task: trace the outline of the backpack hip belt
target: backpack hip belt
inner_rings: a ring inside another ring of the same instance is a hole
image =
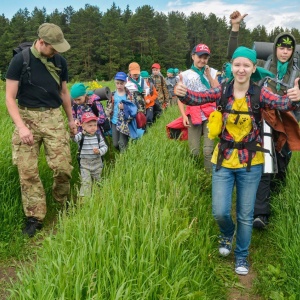
[[[216,171],[218,171],[221,167],[223,160],[225,159],[224,154],[224,150],[227,149],[239,149],[237,150],[247,149],[249,152],[247,164],[247,171],[249,172],[251,167],[252,155],[254,153],[258,151],[266,153],[270,153],[270,150],[269,150],[257,145],[257,141],[255,140],[248,142],[241,142],[229,141],[222,139],[220,139],[220,146],[218,152],[217,158]]]

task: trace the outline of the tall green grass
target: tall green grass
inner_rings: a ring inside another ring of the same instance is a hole
[[[258,250],[257,257],[258,262],[255,266],[258,272],[257,289],[266,299],[280,300],[287,299],[292,300],[300,299],[300,270],[299,266],[300,256],[300,191],[299,187],[300,177],[299,168],[300,154],[295,152],[289,165],[289,169],[286,186],[279,188],[280,192],[272,196],[272,213],[271,224],[267,231],[260,233],[256,233],[257,245]]]
[[[211,215],[210,193],[211,179],[199,167],[198,163],[191,160],[185,142],[168,140],[165,133],[165,124],[178,115],[177,108],[171,108],[151,129],[142,139],[132,143],[124,154],[118,155],[113,167],[102,183],[100,189],[95,188],[95,195],[81,207],[73,210],[69,217],[61,216],[56,235],[47,237],[32,268],[24,267],[19,276],[21,284],[14,285],[10,299],[226,299],[224,286],[218,274],[217,260],[210,259],[215,256],[215,227]]]
[[[11,153],[12,149],[11,143],[11,139],[14,128],[13,122],[9,116],[5,104],[5,94],[4,91],[0,93],[0,126],[1,130],[0,151],[0,222],[1,226],[0,235],[0,260],[15,258],[20,258],[26,251],[26,240],[21,232],[24,221],[24,215],[22,205],[19,179],[17,167],[12,164],[12,157]],[[39,162],[39,168],[40,176],[46,192],[48,212],[45,221],[46,226],[54,218],[57,213],[57,206],[52,197],[52,171],[48,166],[45,158],[43,149],[42,147]],[[76,155],[77,147],[74,142],[72,145],[73,162],[75,166],[73,173],[72,186],[75,187],[79,183],[78,174],[78,168],[76,164]]]
[[[22,236],[23,215],[17,169],[12,164],[10,143],[13,126],[4,106],[4,93],[0,93],[0,125],[3,133],[0,142],[0,224],[0,260],[4,262],[12,258],[17,259],[24,256],[25,262],[18,272],[19,281],[10,287],[10,299],[195,299],[230,299],[228,295],[231,286],[238,286],[231,259],[219,259],[216,248],[218,231],[211,215],[211,178],[202,169],[203,162],[190,159],[187,143],[167,139],[164,126],[179,115],[176,107],[170,107],[142,139],[131,143],[127,151],[107,159],[101,186],[95,188],[93,197],[80,207],[71,207],[68,214],[60,214],[55,236],[44,230],[30,241]],[[262,232],[254,231],[250,254],[251,266],[257,274],[253,294],[257,293],[265,299],[299,299],[299,216],[300,210],[299,197],[299,154],[294,152],[289,170],[288,182],[278,195],[274,195],[272,202],[273,215],[268,230]],[[40,174],[47,193],[48,212],[45,226],[58,214],[51,196],[52,175],[42,154],[40,161]],[[72,185],[72,195],[76,195],[78,180],[78,168],[76,162],[76,145],[71,143],[74,167]],[[44,240],[41,248],[28,247],[44,235]],[[29,250],[37,253],[31,262]]]

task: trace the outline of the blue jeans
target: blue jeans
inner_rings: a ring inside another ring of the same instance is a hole
[[[235,225],[232,219],[231,213],[232,203],[232,197],[234,186],[236,186],[236,218],[237,222],[236,241],[236,248],[234,252],[237,259],[247,257],[251,239],[254,207],[257,189],[261,178],[263,168],[263,164],[252,166],[250,172],[246,172],[246,168],[229,169],[221,166],[220,170],[216,171],[216,165],[213,163],[212,184],[212,209],[213,215],[218,224],[222,235],[229,237],[233,235],[235,230]]]

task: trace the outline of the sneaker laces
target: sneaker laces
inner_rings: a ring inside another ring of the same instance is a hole
[[[246,258],[240,258],[242,259],[237,259],[236,262],[236,268],[242,267],[246,267],[244,268],[249,269],[249,264]]]
[[[230,237],[220,236],[219,239],[220,237],[219,242],[219,248],[225,248],[229,250],[231,250],[232,246],[232,244],[233,236]]]

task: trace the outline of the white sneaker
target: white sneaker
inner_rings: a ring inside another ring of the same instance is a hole
[[[249,271],[249,263],[248,263],[246,258],[242,258],[244,259],[238,259],[236,260],[235,271],[238,275],[247,275]]]
[[[232,244],[234,235],[230,237],[220,236],[219,243],[219,251],[220,255],[225,257],[229,255],[232,249]]]

